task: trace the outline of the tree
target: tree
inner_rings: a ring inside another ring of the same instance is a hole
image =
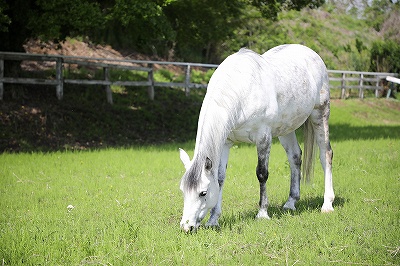
[[[256,8],[266,20],[275,20],[281,10],[298,9],[305,7],[314,8],[320,6],[325,0],[219,0],[101,0],[4,0],[0,3],[0,51],[23,51],[23,44],[30,38],[39,38],[44,41],[49,40],[61,41],[67,37],[87,36],[96,42],[104,42],[118,48],[129,48],[141,52],[164,56],[173,52],[183,60],[190,60],[220,63],[222,44],[228,40],[235,37],[234,32],[248,21],[242,14],[251,7]]]
[[[385,19],[381,25],[380,26],[380,32],[383,36],[385,39],[389,39],[397,42],[400,43],[400,3],[398,0],[395,5],[393,3],[391,11],[387,14]]]
[[[371,5],[371,9],[366,10],[366,16],[375,16],[379,18],[373,26],[375,26],[383,36],[385,40],[374,42],[371,49],[371,71],[386,72],[400,73],[400,33],[399,29],[400,25],[400,21],[399,17],[400,13],[400,5],[399,1],[395,2],[378,0],[374,0]]]
[[[371,50],[371,71],[377,72],[381,72],[400,73],[400,44],[392,40],[386,41],[378,41],[373,43]]]
[[[221,61],[221,56],[225,53],[221,47],[226,47],[227,42],[231,43],[234,42],[236,47],[238,43],[248,43],[245,35],[238,38],[242,39],[235,43],[237,37],[237,32],[245,32],[252,25],[258,25],[258,21],[263,17],[263,22],[269,21],[277,19],[277,14],[283,10],[295,9],[299,10],[304,7],[316,8],[324,3],[324,0],[301,0],[297,1],[287,0],[222,0],[218,1],[210,0],[181,0],[179,1],[173,1],[165,8],[165,12],[176,34],[176,38],[174,44],[175,51],[177,55],[187,60],[211,62],[217,63]],[[248,12],[253,13],[254,9],[259,13],[254,16],[247,16]],[[258,31],[250,29],[250,33]],[[252,36],[246,36],[250,38],[255,38]],[[250,22],[254,19],[255,23]]]
[[[0,51],[24,51],[22,46],[26,38],[25,36],[30,34],[30,31],[24,26],[28,24],[28,13],[30,9],[31,5],[30,1],[18,0],[13,1],[7,1],[5,2],[1,1],[0,12],[1,21],[0,28],[0,40],[1,38],[0,47]]]
[[[390,1],[386,0],[373,0],[370,5],[368,5],[364,12],[364,16],[369,25],[379,32],[384,21],[388,12],[394,4]]]
[[[299,11],[304,8],[307,7],[312,9],[320,7],[321,5],[325,3],[325,0],[272,0],[274,1],[268,0],[251,0],[252,5],[258,8],[262,15],[264,17],[271,20],[276,20],[278,13],[284,10],[291,10],[293,9]]]
[[[174,41],[173,46],[177,55],[187,60],[211,62],[217,63],[221,60],[215,53],[217,46],[230,35],[240,22],[238,19],[245,4],[243,0],[221,0],[217,1],[211,0],[182,0],[173,2],[165,8],[165,13],[169,20],[176,34],[176,38]]]
[[[96,41],[111,44],[114,48],[135,49],[144,53],[163,56],[167,54],[175,37],[175,33],[172,28],[164,12],[164,8],[170,4],[170,0],[116,0],[111,3],[109,11],[105,19],[105,29],[100,29],[90,36]]]
[[[104,26],[103,14],[99,3],[95,1],[85,0],[6,0],[0,7],[0,40],[0,51],[23,51],[23,45],[28,38],[37,38],[61,40],[68,36],[72,36],[81,35]]]

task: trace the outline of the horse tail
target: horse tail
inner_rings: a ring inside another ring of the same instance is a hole
[[[310,118],[308,118],[304,124],[304,145],[303,162],[302,175],[305,179],[307,183],[313,178],[314,174],[314,165],[316,150],[316,145],[315,134],[313,126]]]

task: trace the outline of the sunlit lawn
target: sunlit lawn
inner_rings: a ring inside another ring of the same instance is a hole
[[[107,265],[273,265],[347,265],[351,264],[372,265],[400,265],[400,197],[400,159],[399,113],[385,108],[369,109],[358,101],[348,101],[343,103],[333,103],[331,125],[332,146],[334,150],[334,185],[336,196],[334,204],[335,212],[328,214],[319,213],[323,198],[323,183],[322,172],[318,163],[314,180],[308,185],[303,185],[297,211],[290,213],[281,210],[289,192],[289,168],[283,148],[276,142],[272,148],[268,186],[271,220],[255,220],[258,198],[258,183],[255,175],[256,155],[254,146],[236,145],[231,151],[224,194],[223,209],[219,230],[201,228],[197,233],[189,235],[182,233],[179,228],[183,201],[178,185],[184,169],[179,160],[178,147],[193,150],[194,142],[151,147],[72,152],[0,154],[0,261],[2,265],[75,265],[84,264]]]

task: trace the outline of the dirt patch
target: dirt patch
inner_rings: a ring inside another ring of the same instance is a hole
[[[165,62],[166,60],[162,58],[153,56],[149,56],[133,51],[124,50],[120,52],[114,49],[109,45],[94,44],[87,40],[81,41],[74,39],[68,39],[59,43],[55,43],[51,41],[43,42],[43,41],[31,39],[24,46],[25,52],[33,54],[57,55],[83,57],[100,58],[118,60],[130,60],[153,61],[161,61]],[[28,71],[36,71],[54,68],[56,62],[50,62],[24,61],[22,64],[22,69]],[[172,65],[164,65],[154,64],[153,67],[156,70],[163,68],[175,73],[179,74],[184,71],[183,67]],[[147,66],[147,64],[142,65],[140,64],[132,64],[135,65]],[[122,62],[117,64],[123,64]]]
[[[125,59],[118,51],[114,50],[111,46],[107,45],[104,46],[100,45],[95,45],[88,42],[79,41],[71,39],[58,43],[50,42],[44,42],[37,40],[30,39],[24,46],[25,51],[28,53],[40,54],[57,55],[73,56],[90,57],[105,58],[120,59]]]
[[[391,99],[388,99],[384,100],[380,99],[379,101],[364,101],[365,104],[373,108],[380,108],[383,106],[393,110],[400,111],[400,101]]]
[[[332,99],[330,100],[331,104],[333,104],[338,107],[342,107],[346,106],[345,101],[341,99]]]

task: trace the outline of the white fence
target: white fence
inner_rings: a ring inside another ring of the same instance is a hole
[[[191,82],[191,70],[196,67],[214,69],[219,65],[211,64],[188,63],[176,62],[153,61],[133,60],[122,60],[103,58],[75,57],[66,56],[0,52],[0,100],[3,100],[4,86],[5,83],[16,84],[25,84],[52,85],[56,87],[56,97],[61,100],[63,96],[64,84],[97,85],[105,86],[108,103],[113,103],[111,85],[130,86],[143,86],[148,88],[148,94],[150,99],[154,99],[154,87],[179,87],[184,88],[187,95],[190,93],[190,89],[195,88],[206,88],[208,84],[195,83]],[[365,90],[374,90],[377,98],[380,90],[383,90],[383,80],[388,76],[398,76],[398,73],[387,73],[365,72],[350,71],[328,70],[330,77],[330,87],[333,89],[341,89],[341,98],[345,98],[346,90],[359,89],[359,97],[363,99]],[[5,77],[4,61],[6,60],[42,62],[53,62],[49,65],[55,66],[55,77],[47,78],[35,78]],[[159,82],[155,81],[154,76],[155,66],[161,68],[167,65],[184,68],[185,76],[183,82]],[[99,69],[103,68],[103,75],[102,79],[73,79],[63,76],[63,70],[72,66],[82,67],[82,66]],[[147,74],[146,80],[140,81],[118,80],[114,81],[110,79],[110,69],[120,69],[128,71],[134,70],[139,72],[143,72]]]
[[[392,90],[393,90],[394,86],[394,84],[400,84],[400,79],[390,76],[388,76],[387,75],[386,80],[391,83],[387,94],[387,98],[389,98]]]

